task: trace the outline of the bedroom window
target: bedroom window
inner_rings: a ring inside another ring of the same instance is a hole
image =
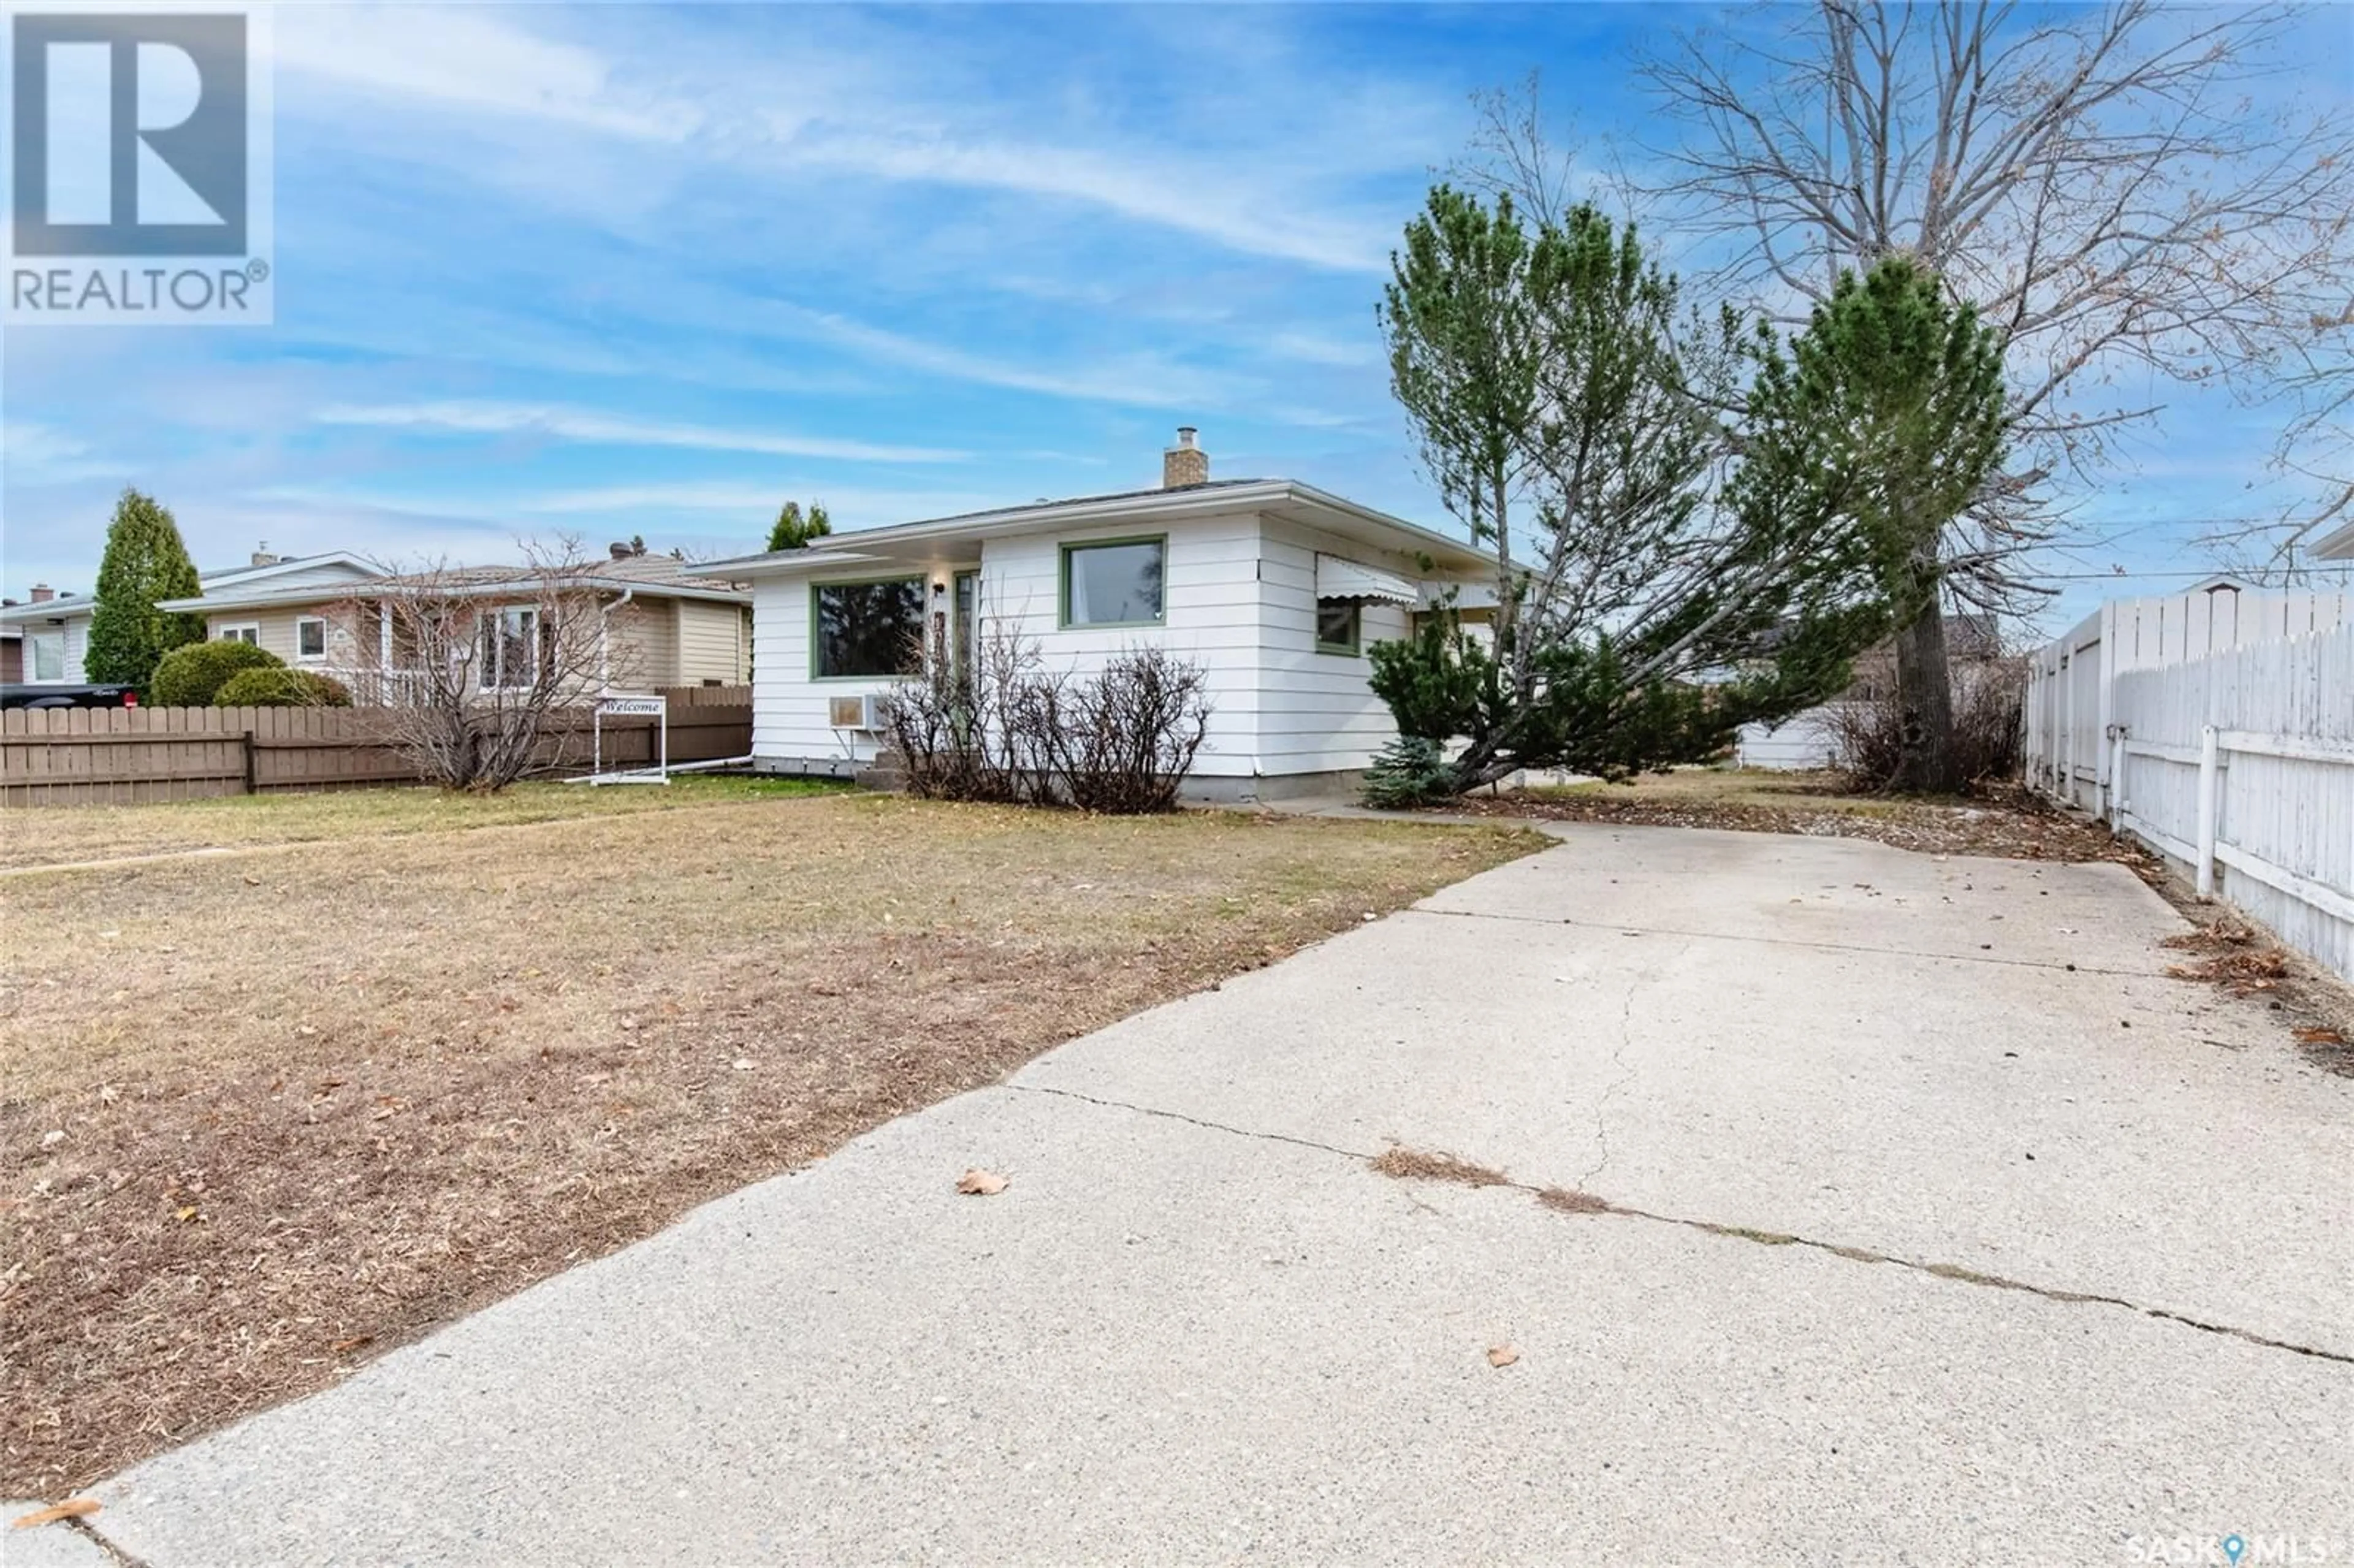
[[[249,645],[259,645],[259,624],[247,623],[221,626],[217,635],[217,640],[245,642]]]
[[[1354,656],[1360,652],[1362,606],[1354,600],[1324,600],[1318,602],[1316,644],[1317,652]]]
[[[1160,625],[1163,620],[1166,537],[1158,537],[1064,545],[1061,553],[1061,624],[1064,628]]]
[[[31,681],[38,683],[62,682],[65,678],[65,659],[66,641],[64,632],[32,633],[28,638]]]
[[[295,625],[296,653],[298,658],[309,660],[323,660],[326,653],[326,622],[323,617],[299,617]]]
[[[924,578],[907,577],[857,583],[812,584],[811,675],[816,679],[883,678],[906,674],[919,662],[923,633]]]

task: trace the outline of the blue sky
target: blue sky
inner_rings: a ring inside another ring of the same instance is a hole
[[[1152,482],[1173,426],[1196,423],[1220,476],[1288,474],[1426,523],[1442,521],[1387,393],[1373,313],[1392,238],[1473,127],[1469,95],[1540,68],[1565,125],[1637,141],[1656,127],[1627,67],[1645,32],[1701,18],[1697,8],[1602,7],[901,8],[286,6],[276,16],[276,325],[267,329],[8,329],[0,579],[15,598],[35,580],[88,589],[115,492],[133,482],[172,505],[201,566],[238,564],[253,546],[481,561],[512,557],[518,535],[630,536],[710,554],[755,548],[782,499],[823,499],[841,527]],[[2063,571],[2197,569],[2200,519],[2249,514],[2277,414],[2181,394],[2086,510],[2109,540],[2055,564]],[[2315,16],[2283,90],[2345,96],[2354,78],[2353,7]],[[2112,586],[2073,583],[2062,613]]]

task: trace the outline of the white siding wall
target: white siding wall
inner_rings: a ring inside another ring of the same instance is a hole
[[[1776,770],[1815,770],[1831,768],[1838,759],[1839,743],[1831,724],[1834,716],[1832,705],[1827,705],[1797,713],[1773,728],[1755,722],[1741,726],[1736,736],[1735,765],[1741,768]]]
[[[1005,627],[1034,641],[1049,665],[1082,675],[1095,674],[1109,658],[1129,648],[1154,644],[1204,666],[1212,712],[1208,736],[1194,771],[1210,777],[1249,778],[1256,770],[1263,683],[1259,678],[1258,518],[1248,514],[1184,521],[1167,528],[1163,626],[1102,629],[1059,627],[1061,546],[1137,536],[1155,530],[1115,526],[985,542],[982,550],[981,611],[984,631]]]
[[[1317,651],[1315,557],[1320,552],[1396,571],[1398,563],[1379,558],[1363,546],[1277,518],[1265,523],[1260,609],[1263,658],[1259,752],[1263,771],[1275,775],[1361,769],[1396,732],[1389,712],[1368,685],[1371,665],[1363,650],[1376,642],[1407,636],[1411,611],[1405,606],[1368,603],[1361,610],[1360,652],[1352,657]]]
[[[846,769],[872,761],[879,747],[875,735],[832,728],[828,722],[830,698],[886,692],[893,683],[888,678],[813,680],[810,673],[811,584],[831,581],[865,581],[886,577],[920,576],[928,581],[949,581],[955,568],[971,564],[945,558],[927,565],[843,567],[825,572],[755,578],[753,614],[753,756],[787,764],[822,763]]]
[[[64,638],[62,673],[57,682],[45,683],[83,683],[86,679],[82,664],[90,619],[86,614],[68,620],[60,626],[36,620],[20,623],[18,628],[23,633],[24,678],[30,683],[34,671],[33,639],[62,633]]]

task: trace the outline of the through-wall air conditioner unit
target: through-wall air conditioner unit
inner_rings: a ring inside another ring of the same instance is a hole
[[[882,729],[881,699],[872,694],[861,695],[839,695],[829,698],[829,726],[833,729],[873,732]]]

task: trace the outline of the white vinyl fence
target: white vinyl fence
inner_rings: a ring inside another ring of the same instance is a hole
[[[2220,893],[2296,948],[2339,974],[2354,980],[2354,608],[2340,595],[2240,593],[2198,615],[2184,600],[2139,600],[2109,606],[2039,654],[2030,692],[2029,780],[2037,789],[2106,818],[2176,862],[2203,895]]]

